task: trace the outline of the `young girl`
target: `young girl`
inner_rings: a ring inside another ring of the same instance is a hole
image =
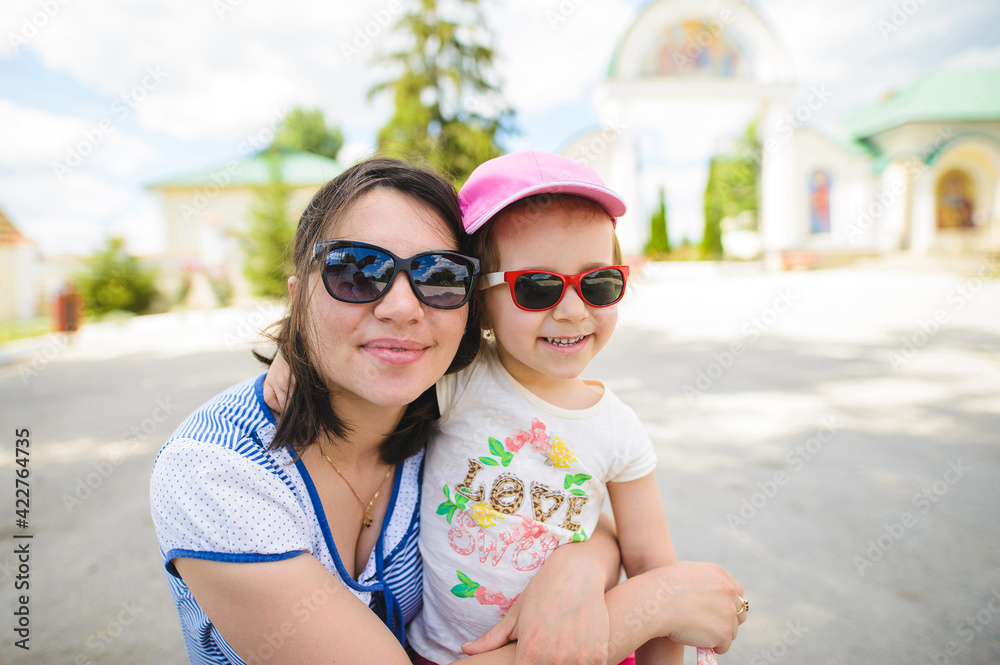
[[[628,275],[614,231],[615,219],[624,213],[626,204],[589,169],[555,155],[529,151],[489,160],[474,172],[459,195],[465,229],[470,234],[490,223],[472,239],[483,269],[478,282],[489,329],[485,350],[470,366],[436,383],[440,419],[428,445],[422,475],[419,549],[423,559],[423,612],[406,627],[406,640],[420,657],[417,662],[449,663],[471,653],[482,653],[505,642],[513,621],[482,635],[504,615],[553,550],[563,543],[586,540],[593,532],[606,494],[615,512],[622,561],[630,579],[606,595],[612,635],[596,637],[621,659],[624,645],[646,644],[637,650],[639,662],[681,663],[684,642],[726,650],[746,616],[741,586],[717,565],[676,561],[654,472],[656,461],[651,443],[634,413],[600,382],[580,378],[587,365],[611,338]],[[269,369],[263,391],[270,408],[281,411],[289,385],[288,368],[280,353]],[[352,286],[378,277],[377,270],[359,267]],[[550,615],[563,615],[562,595],[549,598]]]
[[[484,268],[478,286],[484,299],[488,342],[478,359],[464,371],[443,378],[436,386],[441,415],[433,445],[428,447],[422,483],[420,550],[424,561],[423,610],[407,630],[411,645],[427,662],[448,663],[463,656],[462,645],[490,628],[510,607],[548,554],[561,544],[587,539],[597,522],[606,493],[614,510],[624,569],[630,577],[677,561],[653,470],[657,464],[653,446],[633,411],[600,382],[580,376],[610,339],[629,274],[615,236],[615,219],[625,213],[624,201],[587,168],[557,155],[526,151],[490,160],[475,170],[459,194],[466,232],[475,233],[474,249]],[[684,646],[663,637],[645,645],[636,653],[639,663],[682,663]],[[553,597],[550,611],[560,612],[560,598]]]

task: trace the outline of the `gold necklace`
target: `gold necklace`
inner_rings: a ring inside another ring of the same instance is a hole
[[[365,516],[363,522],[364,527],[370,527],[373,521],[370,514],[370,510],[374,502],[378,497],[382,487],[392,472],[395,467],[391,466],[372,497],[366,505],[361,497],[337,466],[325,452],[320,444],[321,453],[326,460],[344,481],[362,506],[365,508]]]

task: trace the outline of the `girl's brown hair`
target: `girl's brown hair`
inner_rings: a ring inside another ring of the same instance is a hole
[[[327,385],[319,374],[305,334],[309,277],[313,269],[313,250],[316,242],[327,239],[343,215],[363,196],[376,189],[393,189],[425,205],[441,217],[462,252],[469,253],[469,242],[463,228],[455,188],[435,172],[394,159],[373,158],[352,166],[319,190],[301,215],[293,244],[295,273],[298,285],[290,302],[287,317],[277,324],[279,329],[274,339],[290,370],[290,391],[271,446],[275,450],[290,444],[299,455],[325,432],[340,439],[350,433],[350,427],[337,414]],[[393,464],[401,462],[421,449],[427,441],[433,421],[439,416],[435,388],[432,386],[408,406],[400,423],[381,445],[380,456],[385,463]],[[451,373],[466,367],[478,354],[481,338],[480,304],[473,297],[470,301],[468,321],[456,356],[447,371]],[[273,360],[256,354],[261,361],[269,364]],[[406,234],[408,229],[400,228],[400,234]]]

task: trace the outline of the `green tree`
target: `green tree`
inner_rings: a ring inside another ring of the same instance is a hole
[[[335,160],[344,142],[343,134],[338,126],[328,126],[321,109],[306,109],[298,107],[288,112],[278,127],[275,137],[269,149],[275,151],[299,150],[311,152]]]
[[[287,295],[287,278],[294,273],[291,249],[295,231],[295,224],[289,213],[289,198],[292,188],[283,180],[280,170],[280,153],[265,153],[271,177],[268,183],[254,188],[255,200],[253,205],[247,231],[240,237],[246,257],[244,272],[253,289],[255,295],[273,298],[281,298]]]
[[[378,133],[380,150],[406,159],[425,161],[460,185],[478,164],[504,153],[497,141],[498,133],[511,131],[513,112],[502,102],[492,65],[494,50],[486,44],[491,40],[478,0],[458,0],[448,3],[431,0],[411,0],[411,8],[393,28],[406,39],[406,47],[384,58],[401,69],[398,78],[378,84],[369,91],[369,98],[385,92],[393,94],[394,114]],[[440,9],[447,4],[450,13]]]
[[[155,284],[155,270],[142,267],[138,260],[126,252],[124,238],[111,237],[103,248],[85,260],[85,270],[75,278],[88,314],[99,316],[115,310],[120,310],[141,314],[147,311],[158,294]]]
[[[721,229],[721,220],[747,210],[757,213],[760,176],[761,147],[756,131],[756,122],[752,122],[748,127],[744,136],[737,145],[734,154],[714,156],[710,164],[709,177],[705,195],[705,228],[701,248],[703,258],[717,258],[722,256]]]
[[[664,188],[660,188],[659,193],[659,206],[656,212],[651,216],[650,231],[650,238],[646,245],[645,250],[646,255],[655,258],[660,257],[664,257],[671,252],[671,248],[667,228],[667,216],[665,202],[665,192]]]

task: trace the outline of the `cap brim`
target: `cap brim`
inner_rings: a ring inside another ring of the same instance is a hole
[[[471,234],[480,228],[502,210],[515,202],[530,196],[549,193],[554,194],[566,194],[575,195],[593,201],[606,210],[614,222],[626,212],[626,205],[619,195],[610,189],[596,185],[577,181],[567,181],[563,182],[550,182],[522,189],[496,204],[488,210],[480,213],[475,219],[466,221],[464,225],[467,233]]]

